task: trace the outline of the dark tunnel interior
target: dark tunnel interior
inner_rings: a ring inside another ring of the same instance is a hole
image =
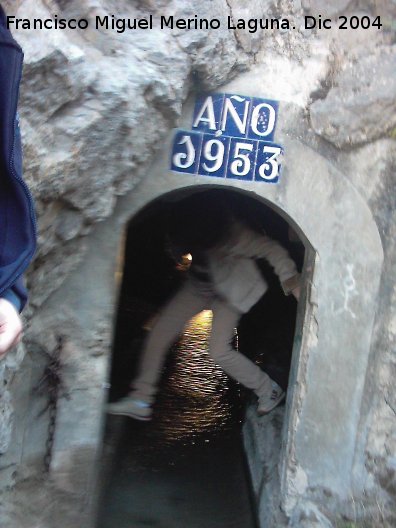
[[[170,350],[153,410],[153,421],[143,422],[120,416],[109,416],[106,422],[101,470],[103,486],[99,503],[97,528],[146,526],[258,528],[257,509],[242,438],[246,402],[251,401],[252,393],[226,375],[210,356],[211,310],[204,310],[191,320]],[[111,381],[110,400],[116,400],[128,393],[129,384],[135,373],[143,342],[153,317],[176,291],[187,271],[179,269],[167,248],[167,217],[170,210],[179,211],[174,205],[188,199],[188,194],[176,194],[154,201],[137,214],[127,226],[123,274],[116,322]],[[256,362],[283,387],[287,386],[292,351],[297,302],[292,296],[285,297],[277,278],[268,264],[262,260],[257,262],[270,287],[261,300],[241,319],[232,344]],[[210,205],[217,204],[217,199],[226,201],[228,210],[255,229],[265,228],[268,235],[280,241],[294,259],[300,271],[304,258],[304,246],[289,229],[288,223],[270,208],[242,192],[213,189],[200,191],[199,202],[202,213],[198,222],[199,228]]]
[[[142,342],[146,334],[146,324],[178,288],[184,272],[177,269],[174,261],[166,249],[166,215],[175,203],[186,199],[186,195],[172,195],[155,200],[140,211],[128,224],[126,236],[123,276],[119,299],[110,382],[111,386],[110,399],[115,400],[128,392],[129,383],[134,374]],[[277,277],[270,266],[263,258],[256,262],[269,285],[268,291],[252,309],[241,318],[237,331],[237,345],[239,350],[255,361],[283,388],[287,387],[295,326],[297,303],[293,297],[284,295]],[[304,260],[304,245],[286,221],[270,207],[242,192],[222,189],[200,190],[203,216],[205,212],[205,201],[218,197],[226,201],[234,215],[255,229],[264,229],[269,236],[277,240],[286,248],[301,272]]]

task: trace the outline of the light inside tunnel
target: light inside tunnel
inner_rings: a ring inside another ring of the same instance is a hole
[[[201,277],[209,268],[206,256],[193,248],[199,248],[194,238],[178,238],[178,230],[172,231],[173,222],[177,227],[181,222],[181,216],[190,202],[185,201],[185,207],[175,208],[175,201],[162,200],[150,205],[130,223],[126,242],[123,283],[117,334],[118,338],[112,377],[115,397],[121,397],[135,371],[131,366],[129,378],[126,366],[130,364],[131,342],[137,363],[146,334],[156,321],[161,309],[180,289],[186,280],[189,268],[195,263],[190,277]],[[211,309],[205,309],[189,320],[164,365],[155,411],[158,426],[163,429],[169,425],[168,437],[186,437],[231,423],[231,408],[243,407],[245,392],[209,357],[213,316]],[[295,307],[294,299],[286,298],[281,290],[278,279],[267,262],[262,259],[257,261],[257,266],[269,286],[266,296],[241,318],[228,344],[265,369],[278,383],[287,388],[294,331]],[[292,240],[290,226],[270,208],[238,193],[234,196],[229,191],[211,190],[204,196],[213,200],[226,200],[233,212],[255,231],[264,226],[268,235],[281,243],[297,261],[300,270],[303,261],[304,247],[294,233]],[[183,224],[186,234],[200,233],[200,223],[204,216],[197,215],[197,231],[191,230],[187,223]],[[185,198],[180,198],[181,206]],[[205,307],[210,308],[209,300]]]
[[[194,334],[198,333],[205,334],[209,337],[211,329],[213,314],[212,310],[203,310],[195,316],[192,319],[189,324],[190,332]]]
[[[233,419],[231,409],[232,404],[229,393],[229,380],[221,368],[215,364],[209,354],[209,345],[213,315],[212,310],[208,309],[200,312],[190,320],[175,347],[177,352],[162,395],[164,400],[157,407],[157,427],[161,430],[162,438],[171,441],[194,438],[195,435],[218,430],[224,430],[224,427],[232,427]]]
[[[177,268],[180,271],[187,271],[190,267],[192,263],[193,258],[190,252],[181,256],[181,261],[178,263]]]

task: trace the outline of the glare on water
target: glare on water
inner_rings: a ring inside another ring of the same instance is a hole
[[[230,380],[219,366],[215,364],[209,354],[209,347],[212,322],[212,310],[204,310],[191,319],[174,348],[175,355],[168,372],[157,407],[157,425],[161,431],[164,439],[171,442],[177,440],[190,440],[207,432],[213,433],[235,425],[235,418],[232,414],[232,407],[236,403],[231,401],[230,390]]]

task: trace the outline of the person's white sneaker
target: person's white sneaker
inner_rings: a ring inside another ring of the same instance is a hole
[[[121,415],[130,417],[139,420],[143,421],[147,421],[151,420],[152,416],[152,409],[150,404],[142,400],[137,399],[131,396],[127,396],[114,403],[108,403],[106,409],[107,413],[114,415]]]
[[[271,411],[281,403],[285,397],[285,393],[281,387],[275,382],[271,380],[271,388],[269,393],[260,396],[259,398],[257,410],[258,415],[262,416],[267,414]]]

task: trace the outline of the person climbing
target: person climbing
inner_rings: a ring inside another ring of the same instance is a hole
[[[232,346],[234,332],[239,320],[265,293],[268,287],[254,260],[264,257],[270,264],[279,278],[285,295],[292,293],[298,300],[300,291],[300,276],[293,261],[286,250],[276,241],[268,237],[264,232],[255,231],[234,215],[222,196],[200,192],[175,204],[169,216],[167,232],[168,246],[176,261],[180,262],[182,255],[189,255],[191,263],[181,287],[165,306],[154,322],[143,348],[137,376],[131,384],[131,390],[127,396],[107,405],[107,412],[116,415],[123,415],[142,420],[150,420],[158,384],[167,352],[192,317],[204,309],[211,309],[213,313],[212,327],[209,345],[209,352],[214,361],[231,377],[254,392],[258,398],[258,415],[267,414],[284,400],[285,394],[282,388],[254,363]]]

